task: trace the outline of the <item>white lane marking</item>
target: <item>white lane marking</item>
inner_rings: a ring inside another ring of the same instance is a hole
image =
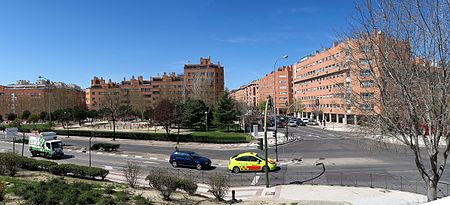
[[[67,151],[72,151],[72,149],[67,149]]]
[[[252,182],[251,183],[252,186],[256,185],[258,182],[260,178],[260,176],[259,175],[255,175],[255,177],[254,177]]]
[[[97,154],[104,154],[101,152],[97,152]]]
[[[144,163],[151,164],[157,164],[157,162],[145,161],[144,162]]]
[[[135,156],[135,158],[142,158],[142,156]]]
[[[110,166],[105,165],[105,167],[104,165],[105,169],[109,170],[113,170],[113,168],[114,167]]]
[[[153,157],[149,157],[150,160],[159,160],[157,158]]]
[[[124,157],[128,157],[128,155],[123,154],[120,156]]]
[[[108,154],[111,156],[112,156],[116,155],[113,153]]]

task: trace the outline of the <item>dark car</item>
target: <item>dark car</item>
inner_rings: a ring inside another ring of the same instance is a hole
[[[199,170],[206,168],[209,168],[211,165],[211,160],[205,157],[203,157],[194,152],[190,151],[174,151],[170,156],[169,162],[171,163],[173,167],[183,166],[190,167],[194,167]]]

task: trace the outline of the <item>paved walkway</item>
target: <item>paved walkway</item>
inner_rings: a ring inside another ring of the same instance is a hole
[[[231,193],[234,189],[236,198],[245,201],[261,201],[290,203],[299,202],[302,204],[321,204],[325,205],[332,204],[355,205],[385,205],[389,204],[396,205],[408,205],[426,203],[426,196],[418,194],[406,192],[376,188],[353,187],[343,186],[306,185],[281,185],[267,188],[263,186],[239,187],[231,187],[225,199],[231,199]],[[110,172],[106,179],[124,183],[124,178],[123,173],[119,172]],[[198,189],[196,193],[213,198],[212,194],[208,192],[209,186],[206,184],[198,184]],[[140,186],[149,187],[148,182],[144,180],[144,175],[138,180]]]

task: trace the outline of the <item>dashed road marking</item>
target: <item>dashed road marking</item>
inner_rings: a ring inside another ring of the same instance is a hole
[[[111,156],[112,156],[116,155],[113,153],[108,154]]]
[[[97,152],[97,154],[101,154],[100,155],[104,153],[101,152]]]
[[[259,175],[255,175],[255,176],[252,181],[251,184],[253,186],[257,184],[260,178],[260,176]]]
[[[128,157],[128,155],[123,154],[120,156],[124,157]]]
[[[145,161],[144,162],[144,163],[151,164],[156,164],[158,162]]]
[[[144,158],[141,156],[135,156],[135,158]]]
[[[104,165],[105,169],[109,170],[113,170],[113,168],[114,167],[110,166],[105,165],[105,167]]]
[[[149,157],[150,160],[159,160],[157,158],[153,157]]]

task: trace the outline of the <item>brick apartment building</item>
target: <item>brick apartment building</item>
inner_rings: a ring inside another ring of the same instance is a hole
[[[259,103],[264,102],[268,96],[274,97],[274,92],[276,92],[277,113],[282,114],[286,113],[289,106],[293,103],[292,84],[293,75],[292,74],[292,66],[285,66],[278,69],[274,72],[267,74],[263,77],[252,82],[253,83],[247,84],[242,86],[238,89],[231,91],[231,97],[240,102],[246,103],[250,107],[258,107]],[[275,88],[274,85],[274,74],[275,76]]]
[[[321,121],[356,124],[359,117],[363,115],[365,111],[379,111],[379,106],[377,102],[363,103],[354,103],[357,101],[374,99],[380,94],[371,78],[373,75],[368,67],[369,61],[362,56],[355,40],[349,40],[339,43],[334,43],[332,47],[314,53],[301,59],[297,63],[293,65],[293,75],[294,97],[303,104],[304,109],[302,113],[297,113],[297,117],[306,117],[315,119]],[[357,95],[357,98],[352,97]]]
[[[201,99],[209,106],[213,105],[224,92],[224,71],[220,63],[216,64],[211,63],[211,58],[200,58],[200,64],[184,64],[184,74],[166,73],[164,72],[162,76],[152,77],[145,79],[140,75],[136,80],[133,75],[129,80],[124,79],[121,83],[112,82],[110,79],[107,83],[103,78],[94,77],[91,81],[91,86],[86,89],[86,104],[89,109],[98,109],[102,107],[102,99],[105,94],[110,92],[119,93],[123,98],[121,103],[133,106],[144,106],[148,108],[154,105],[159,99],[166,98],[179,100],[194,99]]]
[[[79,86],[71,84],[70,85],[60,82],[50,82],[42,80],[39,80],[35,83],[30,83],[29,81],[19,80],[16,84],[12,84],[7,86],[0,86],[0,115],[5,116],[9,113],[13,113],[19,115],[23,113],[23,111],[27,110],[33,113],[49,112],[49,97],[50,99],[50,108],[52,112],[59,109],[80,107],[81,108],[85,108],[85,93]]]
[[[258,91],[259,85],[258,87],[258,83],[256,80],[248,84],[242,86],[238,89],[230,91],[230,97],[234,99],[239,102],[241,102],[245,104],[250,108],[257,108],[258,104]]]
[[[292,66],[285,66],[276,70],[276,73],[272,72],[257,80],[258,84],[258,103],[265,101],[269,95],[273,98],[274,96],[274,92],[276,92],[276,97],[275,101],[278,114],[285,114],[287,109],[293,101],[292,88],[292,78],[293,80],[292,71]],[[274,85],[274,74],[275,76],[275,88]]]

